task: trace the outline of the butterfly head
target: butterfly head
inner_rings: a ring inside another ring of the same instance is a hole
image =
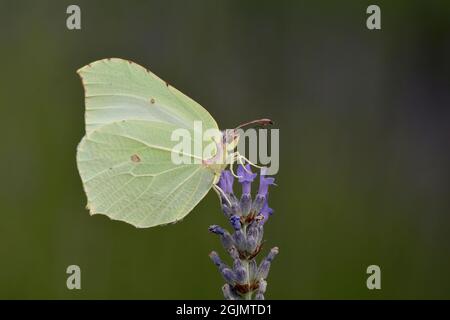
[[[217,153],[211,158],[203,161],[204,165],[208,166],[215,174],[217,182],[222,172],[228,165],[232,165],[240,156],[238,152],[235,151],[238,146],[240,137],[244,132],[243,128],[251,125],[260,126],[266,126],[274,123],[269,119],[259,119],[242,124],[237,127],[233,129],[228,129],[221,131],[221,136],[215,140]]]

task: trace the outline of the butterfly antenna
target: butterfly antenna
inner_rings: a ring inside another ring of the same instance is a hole
[[[274,123],[271,119],[263,118],[264,119],[260,119],[251,121],[241,124],[237,127],[234,129],[238,129],[251,125],[257,125],[262,126],[264,127],[269,125],[273,125]]]

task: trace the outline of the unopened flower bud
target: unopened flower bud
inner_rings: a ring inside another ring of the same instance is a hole
[[[257,263],[255,259],[253,259],[249,261],[249,275],[250,279],[255,279],[257,275],[258,271],[258,268]]]
[[[257,221],[253,221],[250,225],[247,230],[247,252],[252,253],[253,253],[260,244],[262,239],[262,235],[260,235],[260,233],[262,229],[259,222]]]
[[[273,247],[275,248],[272,248],[266,258],[266,260],[270,261],[271,262],[279,252],[279,248],[277,247]]]
[[[236,246],[239,251],[244,251],[246,248],[246,240],[243,232],[242,229],[240,229],[233,234],[233,239]]]
[[[222,268],[224,269],[220,270],[222,275],[226,282],[230,284],[230,285],[234,285],[236,280],[236,276],[234,272],[229,268]]]
[[[267,285],[267,281],[266,281],[263,279],[262,278],[259,282],[258,293],[263,294],[266,292]]]
[[[232,246],[232,247],[228,249],[228,251],[233,260],[239,259],[239,253],[237,249],[235,248],[237,247]]]
[[[233,248],[234,243],[233,239],[229,232],[227,231],[226,230],[222,236],[221,234],[221,240],[223,247],[227,250],[229,250],[232,246]]]
[[[253,235],[248,235],[247,237],[246,246],[246,250],[248,253],[252,253],[256,250],[257,246],[257,242],[255,236]]]
[[[214,251],[212,251],[209,255],[209,256],[213,262],[219,269],[220,270],[224,268],[226,266],[220,258],[218,254]]]
[[[258,274],[257,278],[260,279],[266,279],[268,275],[270,268],[271,263],[276,255],[278,254],[278,249],[277,247],[273,247],[267,256],[261,263],[258,270]]]
[[[240,298],[238,294],[233,290],[229,284],[225,284],[222,288],[222,291],[225,299],[228,300],[240,300]]]
[[[232,247],[234,243],[232,238],[229,232],[226,230],[217,225],[213,225],[209,227],[209,231],[216,234],[220,235],[221,241],[225,249],[228,249]]]
[[[221,235],[225,234],[224,233],[224,229],[217,225],[212,225],[209,227],[209,231],[216,234]]]
[[[266,201],[266,196],[264,195],[260,195],[258,194],[255,199],[252,205],[252,210],[255,214],[259,214],[264,205]]]
[[[241,229],[240,217],[237,215],[232,215],[230,218],[230,222],[232,226],[236,231]]]
[[[231,216],[233,213],[233,211],[231,207],[224,201],[222,205],[222,211],[227,218]]]
[[[258,274],[257,278],[260,279],[266,279],[268,275],[270,269],[270,265],[271,265],[270,261],[265,260],[263,261],[262,261],[260,265],[258,270]]]
[[[246,281],[247,277],[247,272],[242,263],[240,259],[235,259],[233,265],[233,269],[235,273],[236,277],[236,281],[239,283],[243,283]]]
[[[240,201],[240,206],[241,212],[244,217],[248,215],[250,212],[252,205],[252,199],[250,194],[242,194]]]

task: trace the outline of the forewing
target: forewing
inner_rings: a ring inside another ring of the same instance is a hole
[[[213,172],[202,164],[199,157],[190,153],[184,154],[192,160],[190,164],[174,164],[171,158],[171,151],[175,143],[170,140],[171,133],[177,126],[165,123],[137,120],[126,120],[104,125],[83,138],[78,147],[77,158],[78,167],[88,199],[88,207],[92,215],[98,213],[106,215],[112,219],[124,221],[138,227],[149,227],[178,221],[188,214],[206,194],[212,186],[214,177]]]
[[[193,121],[202,121],[203,130],[212,128],[217,129],[218,127],[215,121],[203,107],[143,67],[133,62],[117,58],[110,58],[94,62],[78,70],[85,89],[85,117],[87,134],[103,125],[122,120],[146,120],[173,124],[183,128],[193,129]]]

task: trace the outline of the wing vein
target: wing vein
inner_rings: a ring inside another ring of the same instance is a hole
[[[156,208],[152,210],[154,212],[161,207],[162,203],[175,192],[183,185],[193,176],[202,168],[200,166],[198,169],[194,170],[192,174],[191,174],[186,178],[182,181],[173,189],[161,200],[159,204]],[[140,220],[137,224],[140,225],[147,217],[148,216],[144,216],[144,218]]]
[[[166,148],[161,146],[155,145],[150,144],[144,141],[137,138],[126,135],[124,135],[109,133],[110,135],[127,138],[128,139],[133,140],[144,145],[145,145],[150,148],[153,149],[164,151],[172,153],[173,150],[170,148]],[[177,154],[180,154],[184,156],[191,157],[196,159],[203,160],[203,159],[197,156],[190,154],[189,154],[182,152],[177,152]]]

